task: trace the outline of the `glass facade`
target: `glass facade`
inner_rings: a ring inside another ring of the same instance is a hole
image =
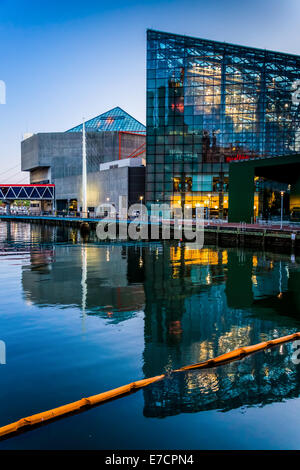
[[[210,216],[225,217],[228,207],[228,180],[229,162],[234,159],[239,160],[258,157],[300,153],[300,110],[297,87],[300,83],[300,57],[296,56],[155,31],[147,30],[147,144],[146,199],[148,204],[160,202],[170,203],[174,207],[181,207],[185,204],[194,208],[205,207]]]

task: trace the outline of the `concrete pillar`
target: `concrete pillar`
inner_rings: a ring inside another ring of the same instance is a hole
[[[4,201],[4,202],[6,205],[6,211],[7,215],[10,215],[11,214],[10,205],[11,205],[11,201]]]

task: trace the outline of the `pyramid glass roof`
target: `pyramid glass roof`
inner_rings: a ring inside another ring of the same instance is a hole
[[[146,127],[119,107],[116,107],[104,113],[89,120],[85,122],[86,131],[94,132],[109,131],[116,131],[139,132],[146,132]],[[82,122],[81,124],[66,131],[67,132],[82,132]]]

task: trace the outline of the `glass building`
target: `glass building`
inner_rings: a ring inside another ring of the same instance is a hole
[[[149,30],[147,34],[147,144],[146,203],[168,203],[173,207],[204,207],[208,216],[225,217],[228,210],[228,174],[230,161],[267,156],[287,155],[300,152],[300,108],[299,104],[300,78],[300,56],[263,50]]]

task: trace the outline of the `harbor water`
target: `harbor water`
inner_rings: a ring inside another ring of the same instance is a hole
[[[22,417],[43,411],[144,378],[167,372],[182,366],[209,359],[234,349],[300,331],[300,258],[292,254],[278,254],[253,250],[207,246],[200,250],[187,243],[159,242],[99,242],[94,232],[82,237],[77,229],[29,224],[18,222],[0,222],[0,340],[3,347],[0,368],[0,427]],[[164,380],[128,396],[48,424],[0,442],[0,449],[295,449],[300,447],[299,423],[300,403],[300,368],[297,353],[300,343],[285,344],[220,367],[170,375]]]

